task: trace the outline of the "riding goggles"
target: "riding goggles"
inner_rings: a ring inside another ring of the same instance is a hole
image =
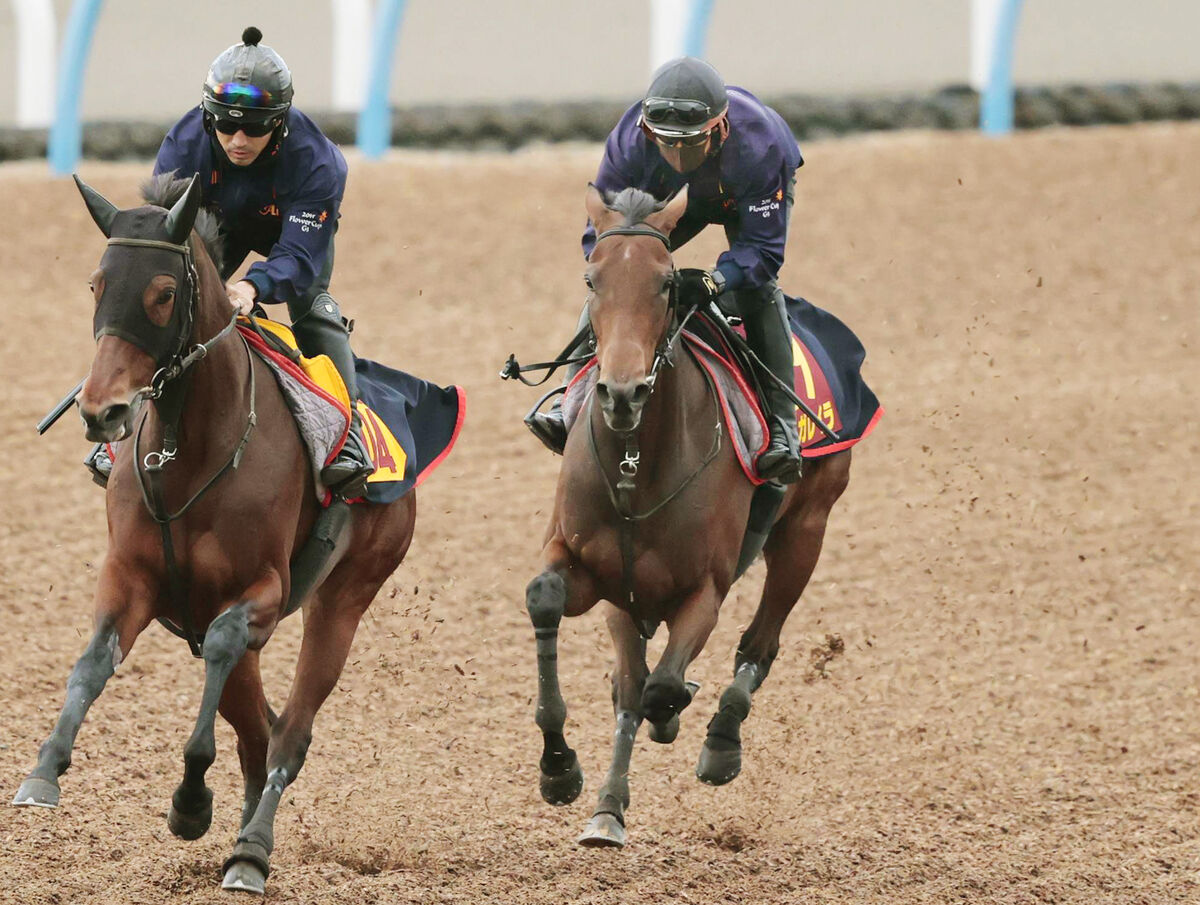
[[[644,100],[642,104],[642,116],[652,126],[665,126],[670,127],[677,125],[699,127],[720,113],[705,103],[696,100],[651,97]]]
[[[254,108],[269,108],[279,104],[272,93],[252,84],[237,82],[215,83],[210,81],[206,86],[213,99],[221,104]]]
[[[246,122],[230,119],[214,118],[213,127],[223,135],[233,135],[240,131],[244,133],[247,137],[256,138],[265,136],[271,133],[278,125],[278,118],[273,118],[260,122]]]

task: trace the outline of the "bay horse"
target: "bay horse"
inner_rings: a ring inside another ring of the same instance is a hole
[[[233,326],[233,312],[213,258],[219,253],[215,220],[200,210],[200,182],[159,178],[143,187],[147,205],[122,211],[76,178],[92,217],[109,241],[92,279],[96,354],[77,401],[90,441],[121,442],[107,490],[108,551],[100,571],[94,602],[94,634],[68,678],[65,706],[13,804],[55,807],[60,799],[58,779],[70,766],[72,747],[85,715],[142,631],[155,619],[165,620],[186,636],[206,666],[198,718],[183,753],[183,778],[173,795],[168,820],[172,833],[187,840],[201,837],[210,826],[213,800],[204,775],[215,758],[214,722],[217,711],[235,728],[244,782],[240,836],[224,868],[224,888],[264,892],[276,813],[284,788],[297,778],[310,743],[314,717],[341,674],[357,625],[379,589],[402,561],[412,539],[416,513],[415,492],[387,505],[337,503],[347,524],[323,538],[332,550],[319,572],[297,579],[288,566],[318,521],[320,507],[306,453],[290,410],[272,374]],[[301,648],[289,697],[277,717],[266,702],[258,657],[280,620],[303,601],[305,613]]]
[[[551,804],[572,803],[583,789],[583,776],[576,755],[564,738],[566,707],[557,682],[557,633],[562,616],[581,616],[601,599],[608,600],[607,623],[615,648],[612,688],[616,725],[611,763],[593,815],[578,843],[589,846],[623,846],[629,797],[628,770],[636,733],[646,719],[652,740],[670,744],[678,734],[679,716],[699,686],[685,680],[685,671],[704,646],[736,574],[754,488],[740,468],[730,442],[721,440],[721,409],[705,374],[689,353],[674,347],[679,329],[669,234],[687,208],[687,188],[665,203],[633,188],[607,197],[591,185],[585,203],[598,237],[584,273],[599,375],[565,447],[550,523],[541,555],[542,571],[527,586],[526,605],[535,630],[539,684],[536,722],[543,734],[540,784],[542,797]],[[848,484],[851,453],[848,449],[806,462],[801,481],[788,487],[763,549],[768,572],[757,612],[738,643],[733,682],[725,689],[709,726],[696,771],[701,781],[717,786],[733,779],[741,769],[740,726],[779,649],[782,625],[804,590],[819,557],[829,512]],[[646,665],[646,639],[665,621],[670,636],[653,672]]]

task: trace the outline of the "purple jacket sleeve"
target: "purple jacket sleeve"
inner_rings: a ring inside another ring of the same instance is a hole
[[[741,286],[754,288],[776,279],[783,262],[787,231],[787,188],[781,170],[775,169],[767,178],[749,187],[735,198],[740,226],[736,238],[728,250],[719,256],[717,265],[729,279],[730,262],[742,270]]]
[[[255,262],[248,270],[245,278],[256,286],[258,299],[265,301],[289,301],[302,295],[309,289],[324,266],[337,220],[340,198],[313,190],[312,179],[298,197],[280,206],[281,234],[265,261]]]

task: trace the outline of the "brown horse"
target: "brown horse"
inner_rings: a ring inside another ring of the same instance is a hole
[[[665,204],[630,188],[607,200],[593,185],[585,203],[598,235],[585,275],[598,367],[597,383],[568,439],[542,560],[544,569],[528,586],[526,602],[537,637],[539,696],[536,720],[545,740],[540,772],[542,797],[552,804],[568,804],[580,794],[584,776],[563,734],[566,712],[557,677],[557,632],[561,617],[582,615],[601,598],[611,602],[606,619],[617,652],[612,681],[616,724],[612,761],[594,813],[580,844],[623,846],[629,794],[627,773],[636,732],[644,718],[651,723],[651,739],[667,744],[676,738],[679,716],[698,686],[685,681],[685,671],[716,625],[719,608],[735,578],[754,488],[738,466],[730,442],[722,442],[719,405],[699,364],[674,345],[677,324],[673,266],[668,236],[687,207],[686,189]],[[733,683],[723,693],[698,762],[697,777],[715,786],[732,780],[741,769],[740,723],[749,715],[752,692],[762,683],[778,651],[782,625],[804,589],[818,560],[828,515],[849,481],[849,450],[808,461],[801,481],[788,489],[764,548],[768,574],[757,614],[739,642]],[[664,621],[670,634],[659,664],[650,672],[645,661],[646,639]]]
[[[225,867],[224,887],[263,892],[273,840],[273,820],[284,788],[294,781],[305,760],[315,714],[336,684],[361,616],[407,552],[415,524],[415,493],[386,506],[337,504],[349,524],[326,534],[331,553],[317,573],[295,579],[289,563],[318,520],[319,509],[309,463],[291,413],[271,373],[232,326],[232,311],[213,259],[217,253],[215,223],[199,210],[200,184],[195,177],[190,182],[161,179],[146,186],[147,206],[121,211],[80,182],[90,213],[110,241],[94,274],[96,356],[77,402],[90,440],[121,442],[107,493],[109,547],[95,594],[94,635],[70,676],[60,718],[13,803],[54,808],[59,800],[58,778],[69,767],[74,740],[88,709],[147,625],[160,618],[186,636],[205,663],[205,681],[196,727],[184,748],[184,776],[173,796],[168,821],[173,834],[191,840],[206,833],[212,817],[212,794],[204,773],[215,759],[214,723],[217,710],[236,730],[244,783],[241,835]],[[303,601],[305,608],[304,632],[293,684],[282,712],[275,716],[264,697],[258,657],[281,618]]]

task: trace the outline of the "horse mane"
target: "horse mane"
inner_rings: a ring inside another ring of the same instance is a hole
[[[183,195],[192,180],[185,178],[177,178],[175,171],[154,175],[141,186],[142,197],[146,202],[169,210]],[[209,256],[220,272],[222,265],[222,247],[219,237],[219,225],[216,217],[201,206],[194,224],[194,230],[200,238]]]
[[[605,192],[605,205],[610,209],[623,215],[625,219],[622,226],[633,226],[643,222],[647,217],[663,208],[667,204],[666,200],[659,202],[649,193],[633,187],[629,187],[616,192]]]

